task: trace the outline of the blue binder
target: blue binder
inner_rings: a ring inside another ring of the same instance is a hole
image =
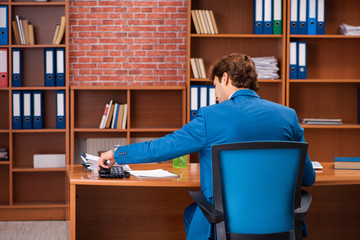
[[[23,115],[23,120],[22,125],[23,123],[23,129],[32,129],[32,92],[30,91],[22,91],[22,97],[23,103],[22,107],[23,111],[22,117]]]
[[[21,91],[12,91],[12,129],[21,129],[22,127],[22,118],[21,111],[22,113],[21,102],[22,102],[21,97]]]
[[[308,35],[316,35],[316,22],[317,16],[316,18],[317,13],[317,9],[316,8],[317,4],[317,0],[308,0],[307,5],[308,10],[307,11],[307,31]]]
[[[65,115],[65,91],[63,90],[58,90],[60,91],[56,91],[56,128],[59,129],[65,129],[66,124],[65,123],[66,116]]]
[[[46,87],[50,87],[55,86],[55,53],[54,48],[45,48],[44,51],[44,55],[45,81],[45,85]]]
[[[271,34],[273,33],[272,18],[272,12],[273,14],[272,7],[272,0],[264,0],[263,10],[264,14],[264,34]]]
[[[316,26],[317,24],[316,33],[316,34],[320,35],[324,35],[325,33],[325,0],[317,0],[317,21]]]
[[[199,107],[199,86],[197,85],[191,85],[190,90],[190,120],[194,119],[196,117]]]
[[[208,93],[209,105],[208,103],[209,107],[211,105],[213,105],[217,103],[216,96],[215,87],[213,85],[209,85],[208,88]]]
[[[32,113],[33,119],[33,128],[36,129],[41,129],[43,128],[42,119],[42,91],[36,90],[34,90],[33,93],[33,115]]]
[[[305,42],[298,42],[298,79],[306,79],[307,77],[307,43]]]
[[[0,6],[0,45],[8,45],[8,6]]]
[[[208,106],[208,89],[207,85],[200,85],[199,88],[199,108]]]
[[[297,76],[298,69],[297,62],[297,42],[290,42],[289,51],[289,78],[291,79],[295,79],[299,78]]]
[[[299,21],[298,30],[298,34],[307,34],[307,1],[309,0],[297,0],[299,1],[298,4],[299,9],[298,10],[298,20],[299,18],[298,23]]]
[[[264,23],[263,18],[263,1],[265,0],[254,0],[254,33],[257,34],[262,34],[264,33],[264,29],[263,27]]]
[[[12,86],[15,87],[21,87],[21,49],[12,49]]]
[[[290,5],[290,34],[298,34],[298,0],[291,0]]]
[[[58,48],[55,50],[56,62],[56,86],[65,86],[65,49],[63,48]]]

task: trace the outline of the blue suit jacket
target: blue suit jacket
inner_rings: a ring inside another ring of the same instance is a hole
[[[230,99],[222,103],[202,108],[199,109],[197,117],[177,131],[156,140],[119,147],[115,153],[115,159],[118,164],[157,162],[171,159],[194,152],[199,152],[200,162],[200,170],[201,190],[205,197],[211,200],[213,193],[211,149],[212,145],[246,141],[272,140],[287,141],[304,141],[304,129],[299,125],[296,113],[293,109],[262,99],[253,91],[247,89],[239,90],[232,95]],[[208,239],[210,231],[210,226],[200,210],[197,208],[193,218],[194,224],[191,224],[187,239]],[[315,172],[307,155],[303,181],[303,185],[312,185],[315,180]]]

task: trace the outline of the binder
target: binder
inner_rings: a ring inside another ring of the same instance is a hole
[[[317,19],[316,26],[317,26],[316,30],[316,34],[320,35],[324,35],[325,33],[325,0],[317,0]]]
[[[295,79],[299,78],[297,76],[298,69],[297,68],[297,42],[290,42],[289,49],[290,47],[289,54],[289,78],[291,79]]]
[[[199,101],[200,105],[199,108],[208,106],[208,87],[206,85],[202,85],[199,87],[200,89],[199,93],[200,97],[199,95],[200,103]]]
[[[264,34],[271,34],[273,33],[272,28],[272,0],[264,0],[263,10],[264,12]]]
[[[65,91],[63,90],[59,90],[57,91],[56,92],[56,128],[59,129],[65,129]]]
[[[305,42],[298,42],[298,79],[306,79],[307,77],[306,59],[307,57],[307,43]]]
[[[273,34],[282,34],[282,0],[273,0]]]
[[[299,11],[298,16],[299,14],[299,19],[298,34],[307,34],[307,1],[309,0],[298,0]]]
[[[8,49],[0,49],[0,87],[8,87]]]
[[[317,9],[316,11],[317,0],[308,0],[307,5],[308,8],[307,13],[307,31],[308,35],[316,35],[316,17]]]
[[[23,129],[32,129],[32,92],[30,91],[22,91],[23,109],[23,120],[22,125],[23,123]]]
[[[46,48],[44,49],[45,65],[45,86],[50,87],[55,86],[55,73],[54,75],[55,67],[55,53],[54,48]]]
[[[290,5],[290,34],[298,34],[298,0],[291,0]]]
[[[263,24],[264,26],[263,13],[263,0],[255,0],[254,15],[254,33],[257,34],[262,34],[264,33],[264,29]]]
[[[12,49],[12,86],[15,87],[21,87],[21,49]]]
[[[191,85],[190,88],[190,120],[194,119],[196,117],[199,107],[199,87],[196,85]]]
[[[0,6],[0,45],[8,45],[8,10],[8,6]]]
[[[63,48],[58,48],[55,50],[56,62],[56,86],[65,86],[65,49]]]
[[[12,91],[12,129],[20,129],[22,128],[22,124],[21,107],[21,91]]]
[[[33,129],[41,129],[43,128],[42,121],[42,91],[36,90],[34,90],[33,93],[33,115],[32,113],[33,119]]]
[[[208,95],[209,101],[208,105],[210,105],[208,106],[216,104],[216,96],[215,87],[213,85],[209,85],[208,88]]]

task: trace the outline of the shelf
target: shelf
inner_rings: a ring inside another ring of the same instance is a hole
[[[360,38],[360,35],[358,36],[342,35],[331,34],[327,35],[290,35],[290,38],[303,38],[326,39],[334,38],[343,39],[347,39]]]
[[[97,132],[95,133],[100,132],[98,133],[105,132],[103,133],[110,132],[125,132],[128,130],[124,129],[108,129],[92,128],[74,128],[73,132]]]
[[[19,167],[12,168],[12,171],[15,172],[62,172],[66,171],[66,168],[37,168],[29,167],[25,167],[19,168],[21,167]]]
[[[10,2],[10,5],[19,6],[65,6],[65,2]]]
[[[0,165],[8,165],[9,163],[9,161],[4,161],[0,160]]]
[[[70,89],[73,90],[92,90],[96,91],[103,90],[111,90],[115,91],[124,90],[164,90],[162,91],[171,90],[185,90],[186,88],[186,86],[162,86],[160,87],[152,86],[109,86],[70,86]]]
[[[13,43],[12,48],[64,48],[65,46],[65,44],[54,45],[52,44],[43,44],[27,45],[22,45],[14,44]]]
[[[11,208],[49,208],[65,208],[66,206],[65,202],[57,201],[43,201],[45,202],[40,201],[38,202],[14,202]]]
[[[130,132],[173,132],[179,130],[179,128],[134,128],[130,129]]]
[[[66,90],[66,87],[49,87],[39,86],[35,86],[33,87],[13,87],[10,89],[15,90],[54,90],[52,91],[59,90]]]
[[[360,79],[292,79],[288,81],[291,83],[360,83]]]
[[[351,124],[333,125],[311,125],[301,124],[301,126],[305,129],[360,129],[360,125],[358,124]]]
[[[192,33],[191,35],[190,33],[190,37],[207,38],[280,38],[284,37],[282,35],[264,34],[196,34]]]
[[[65,133],[66,131],[66,129],[12,129],[14,130],[10,130],[14,133]]]

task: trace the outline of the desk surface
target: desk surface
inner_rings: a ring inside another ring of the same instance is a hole
[[[93,173],[85,170],[82,165],[71,165],[67,166],[67,170],[70,184],[79,185],[100,185],[123,186],[143,186],[166,187],[200,187],[200,173],[199,164],[193,163],[189,164],[187,168],[173,168],[172,164],[166,163],[159,164],[155,163],[156,164],[129,164],[130,168],[134,170],[146,170],[163,169],[171,172],[181,176],[178,178],[139,178],[132,176],[127,179],[107,179],[99,178],[97,173]]]
[[[173,168],[171,164],[164,163],[162,164],[130,164],[130,167],[134,170],[147,170],[158,169],[160,168],[174,173],[180,175],[180,178],[156,178],[152,179],[148,178],[144,178],[140,179],[132,176],[128,179],[100,179],[97,174],[85,171],[81,165],[71,165],[67,166],[68,173],[70,184],[81,185],[100,185],[123,186],[129,185],[134,186],[146,186],[169,187],[200,187],[200,171],[199,164],[195,163],[189,164],[188,168]],[[315,186],[328,185],[343,185],[360,184],[360,170],[334,170],[334,162],[322,162],[324,169],[322,170],[316,170],[316,179]]]

